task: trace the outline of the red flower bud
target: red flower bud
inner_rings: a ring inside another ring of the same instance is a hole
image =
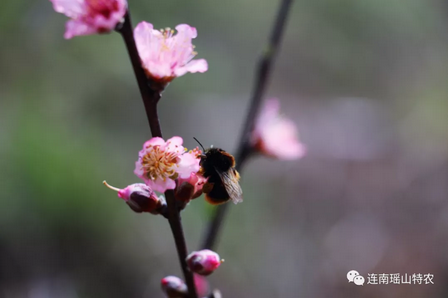
[[[141,183],[132,184],[123,189],[119,189],[111,186],[105,181],[103,183],[109,188],[118,192],[118,197],[122,198],[128,205],[132,210],[138,213],[144,212],[148,212],[154,214],[159,214],[166,204],[165,199],[156,195],[149,186]]]
[[[161,280],[161,287],[165,294],[170,298],[183,298],[187,297],[188,293],[188,290],[186,285],[183,280],[177,277],[173,276],[167,276]]]
[[[191,254],[187,256],[186,261],[191,271],[198,274],[203,275],[208,275],[218,268],[223,261],[220,258],[218,254],[210,250],[206,249],[205,250],[197,251],[192,252]]]

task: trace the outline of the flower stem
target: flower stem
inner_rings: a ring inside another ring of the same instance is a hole
[[[252,152],[250,141],[250,137],[253,130],[257,116],[259,112],[263,96],[267,87],[268,80],[277,54],[284,31],[287,18],[293,0],[282,0],[278,11],[276,19],[267,44],[261,56],[257,65],[254,85],[249,107],[240,137],[239,144],[236,155],[236,159],[237,163],[236,167],[239,172]],[[229,204],[225,204],[217,207],[214,212],[205,233],[205,238],[203,239],[202,248],[211,249],[216,245],[218,235],[228,209]]]
[[[149,82],[141,65],[141,61],[139,56],[134,37],[131,20],[129,11],[127,12],[123,23],[115,29],[117,30],[123,37],[134,71],[144,105],[152,136],[153,137],[162,137],[162,133],[157,112],[157,104],[161,96],[160,91],[156,91],[150,88]],[[197,298],[193,275],[188,269],[186,259],[188,252],[181,222],[180,210],[177,206],[173,190],[166,190],[165,195],[168,209],[167,216],[174,239],[181,267],[189,292],[189,298]]]

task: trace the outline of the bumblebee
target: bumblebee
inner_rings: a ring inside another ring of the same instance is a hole
[[[213,146],[210,148],[205,150],[201,157],[199,174],[208,179],[207,180],[202,189],[205,194],[205,199],[210,203],[214,205],[223,204],[230,200],[236,204],[243,201],[242,194],[242,190],[239,184],[240,175],[235,168],[235,159],[231,154],[220,148],[213,148]],[[204,149],[201,143],[196,140],[201,146]]]

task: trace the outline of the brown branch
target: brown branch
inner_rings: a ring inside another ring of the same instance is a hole
[[[126,45],[131,61],[145,108],[146,113],[150,128],[152,137],[162,137],[162,133],[157,112],[157,104],[161,96],[160,92],[150,88],[149,82],[141,65],[140,57],[135,43],[131,20],[129,12],[125,15],[124,23],[120,24],[116,29],[122,36]],[[189,271],[186,263],[186,259],[188,252],[182,226],[180,212],[175,199],[173,190],[167,190],[165,193],[168,211],[167,216],[174,239],[182,271],[187,284],[189,294],[188,298],[197,298],[196,288],[194,282],[193,274]]]
[[[257,116],[259,112],[263,96],[267,87],[268,80],[277,54],[284,31],[285,25],[293,0],[282,0],[278,11],[274,26],[267,44],[257,66],[255,80],[250,104],[241,135],[236,155],[236,159],[237,163],[236,167],[239,172],[252,152],[251,151],[250,137],[253,130]],[[203,241],[202,248],[212,249],[216,244],[217,238],[230,204],[225,204],[217,207],[207,228]]]

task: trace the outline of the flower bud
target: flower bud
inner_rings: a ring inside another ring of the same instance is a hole
[[[183,280],[177,277],[173,276],[167,276],[161,280],[161,287],[165,294],[170,298],[183,298],[188,296],[188,290],[186,285]]]
[[[211,250],[205,249],[206,250],[196,251],[192,252],[191,254],[187,256],[186,261],[188,265],[190,270],[195,273],[202,275],[210,275],[213,271],[217,269],[223,261],[220,259],[219,255]]]
[[[178,178],[175,194],[176,199],[184,202],[188,202],[192,199],[199,197],[202,193],[202,187],[206,180],[203,176],[193,172],[191,173],[189,178]]]
[[[166,205],[165,199],[162,197],[159,198],[152,190],[149,186],[141,183],[132,184],[123,189],[119,189],[111,186],[105,181],[103,183],[109,188],[118,192],[118,197],[122,198],[128,205],[132,210],[138,213],[147,212],[154,214],[159,214],[160,212]]]

